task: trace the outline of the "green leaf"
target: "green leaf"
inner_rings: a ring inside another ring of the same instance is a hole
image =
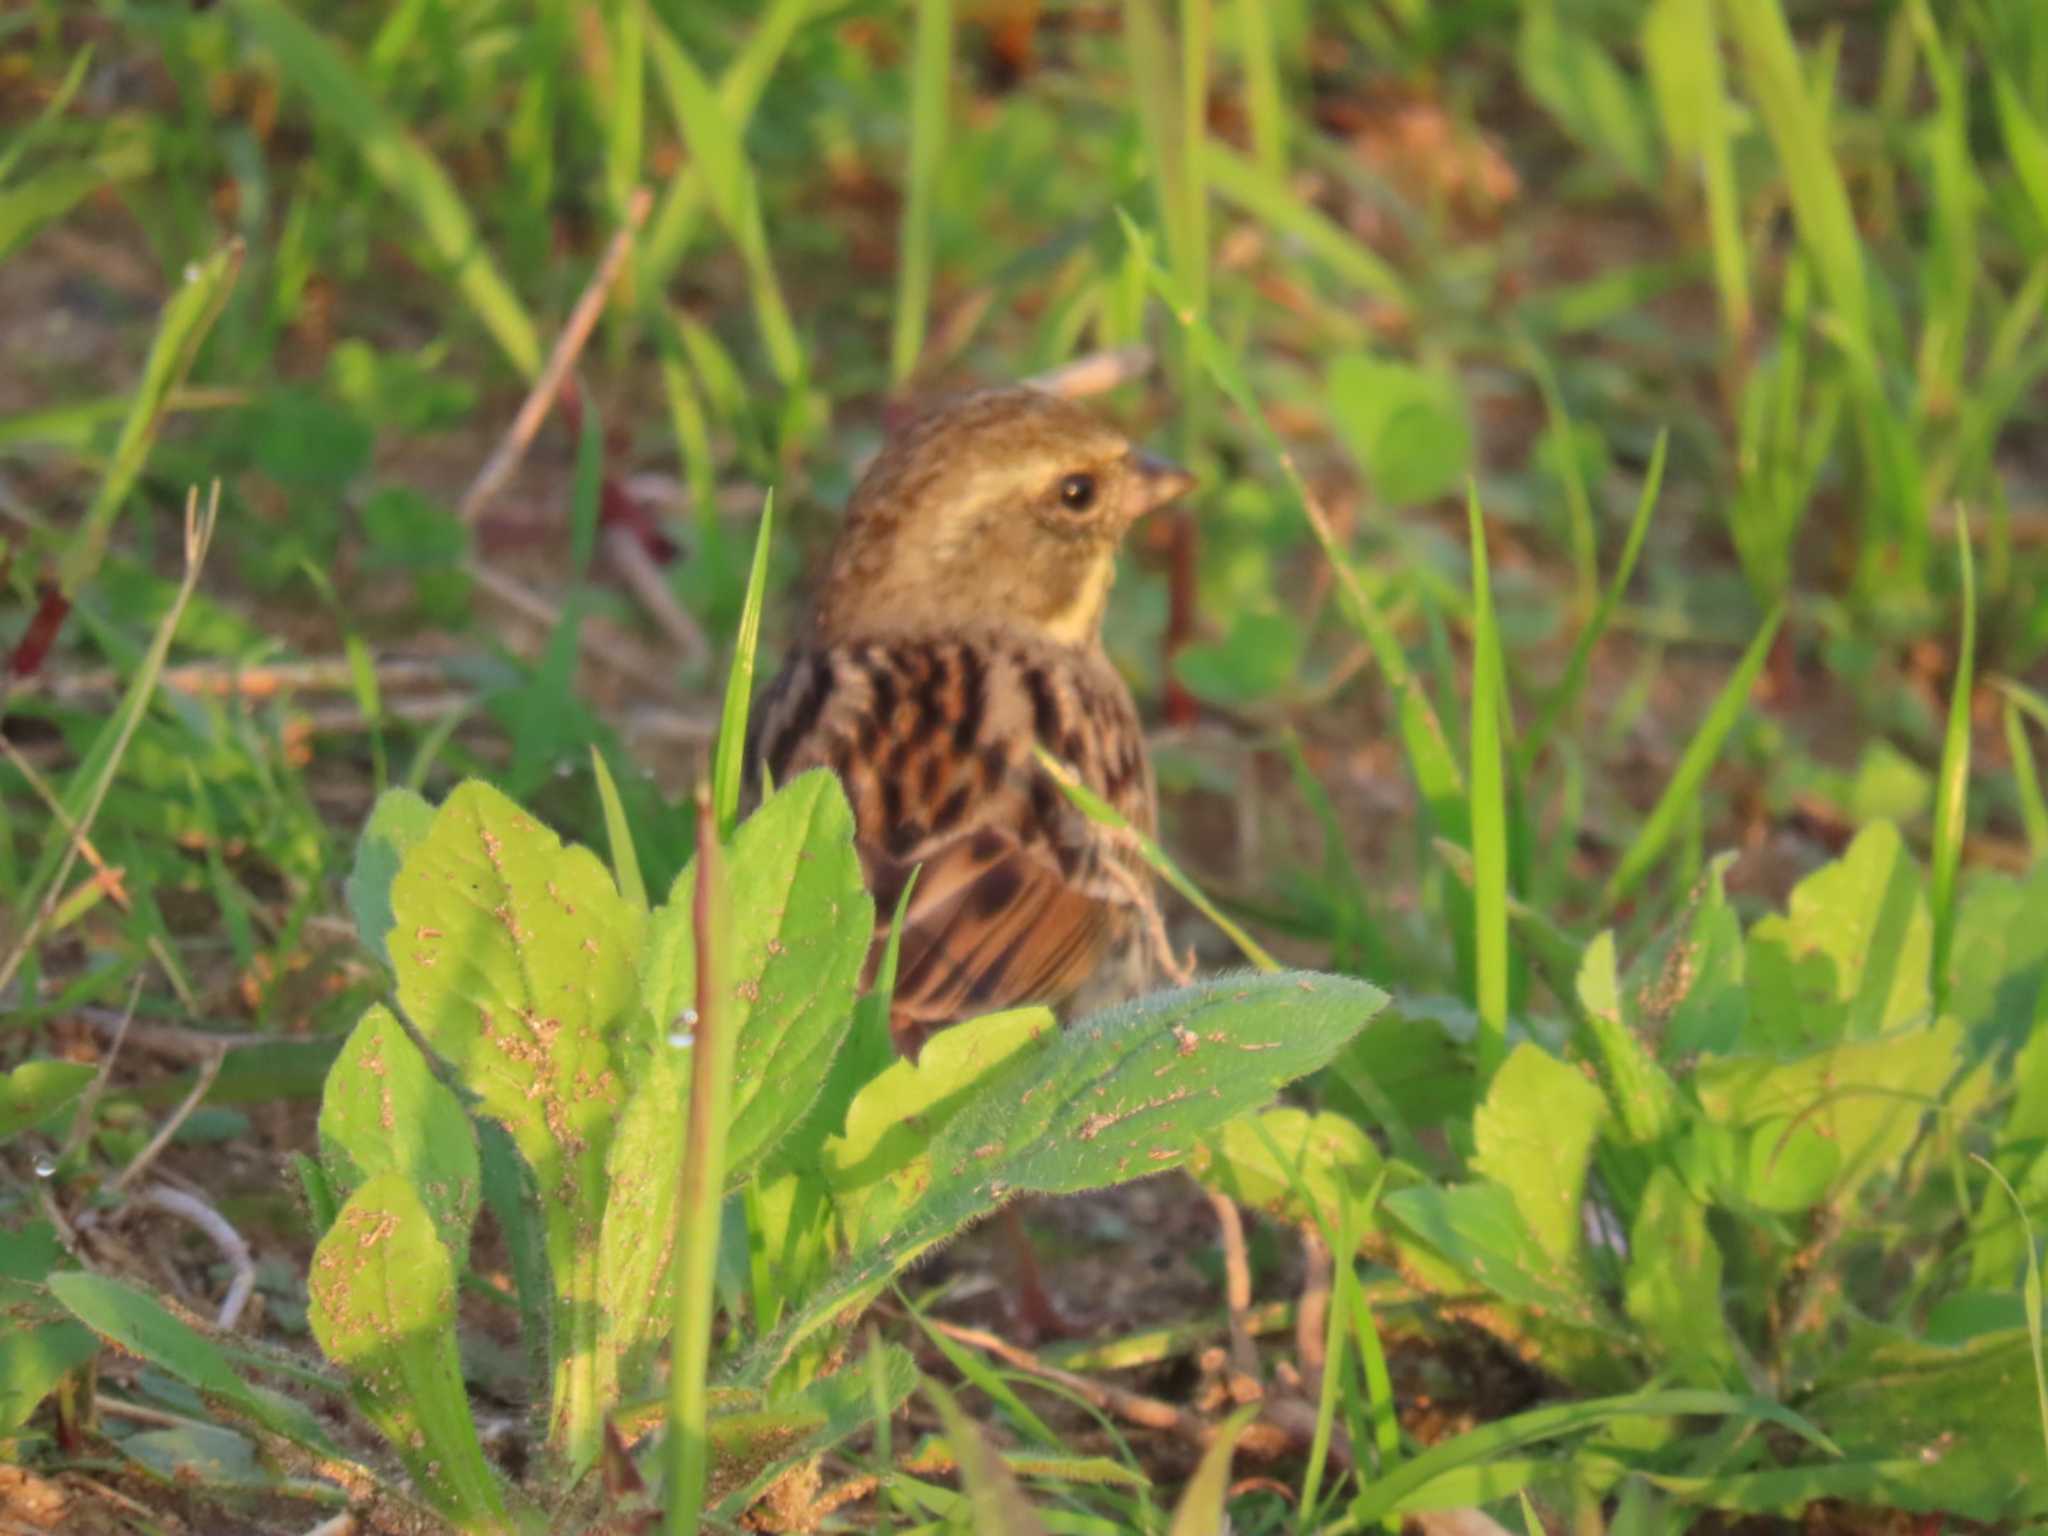
[[[1842,859],[1808,876],[1793,890],[1786,915],[1765,917],[1751,927],[1746,948],[1751,995],[1751,1036],[1756,1044],[1782,1048],[1870,1038],[1921,1016],[1933,1002],[1929,982],[1934,933],[1920,875],[1894,826],[1878,822],[1860,832]]]
[[[1714,859],[1693,892],[1687,913],[1667,928],[1629,968],[1626,989],[1639,1024],[1660,1039],[1662,1060],[1676,1064],[1702,1052],[1724,1054],[1735,1049],[1747,1030],[1750,1004],[1745,982],[1745,946],[1741,924],[1725,897],[1725,872],[1735,856],[1726,853]]]
[[[337,493],[370,466],[375,434],[353,411],[323,397],[317,390],[289,387],[263,391],[238,420],[238,430],[249,444],[254,466],[288,490],[314,493]]]
[[[1383,1174],[1383,1158],[1363,1130],[1349,1118],[1329,1112],[1312,1113],[1293,1106],[1283,1106],[1233,1120],[1204,1139],[1189,1169],[1207,1187],[1292,1225],[1318,1219],[1333,1222],[1342,1205],[1361,1205]]]
[[[470,1411],[455,1344],[455,1271],[435,1223],[403,1174],[383,1173],[366,1182],[345,1205],[335,1225],[315,1250],[309,1276],[309,1321],[324,1353],[349,1372],[356,1401],[398,1454],[426,1501],[460,1530],[497,1530],[506,1525],[506,1509],[497,1478],[483,1452]]]
[[[595,1306],[598,1233],[604,1208],[606,1155],[637,1064],[654,1048],[635,1003],[644,918],[620,898],[605,867],[587,849],[566,846],[498,791],[474,780],[457,788],[436,814],[426,836],[409,851],[390,890],[398,938],[391,948],[400,1004],[422,1038],[510,1136],[532,1172],[546,1231],[555,1307],[550,1334],[555,1379],[553,1435],[573,1459],[594,1455],[601,1434]]]
[[[1300,622],[1286,613],[1243,610],[1234,615],[1228,634],[1220,641],[1190,645],[1174,657],[1175,676],[1200,699],[1227,707],[1261,703],[1291,688],[1299,672],[1306,637]]]
[[[1922,1116],[1960,1060],[1961,1025],[1951,1016],[1932,1023],[1892,1032],[1878,1039],[1847,1042],[1787,1060],[1766,1056],[1740,1056],[1705,1062],[1694,1076],[1693,1088],[1709,1121],[1748,1137],[1744,1163],[1723,1170],[1739,1182],[1728,1191],[1735,1200],[1774,1210],[1797,1209],[1825,1195],[1836,1202],[1845,1201],[1866,1178],[1893,1165],[1914,1141]]]
[[[2043,861],[2021,880],[1989,871],[1978,872],[1965,884],[1956,921],[1953,978],[1947,1006],[1967,1024],[1975,1050],[2013,1050],[2047,1032],[2037,1031],[2038,1004],[2048,986],[2048,925],[2040,917],[2048,908],[2048,861]]]
[[[387,941],[396,921],[391,904],[392,885],[407,853],[425,838],[434,816],[433,808],[420,796],[406,789],[390,789],[379,797],[357,845],[355,860],[345,885],[345,897],[362,943],[388,965],[392,964]]]
[[[1655,181],[1656,165],[1649,115],[1641,88],[1591,37],[1560,24],[1550,4],[1531,4],[1525,9],[1517,43],[1517,66],[1528,92],[1581,143],[1614,159],[1636,183],[1647,186]]]
[[[274,1491],[279,1481],[263,1467],[247,1437],[217,1426],[196,1423],[130,1435],[118,1442],[120,1452],[172,1487],[218,1490]]]
[[[377,1004],[364,1013],[330,1072],[324,1090],[319,1123],[322,1164],[339,1199],[386,1173],[403,1176],[428,1211],[456,1269],[467,1261],[470,1233],[480,1197],[480,1174],[474,1132],[456,1096],[434,1077],[425,1057],[389,1010]]]
[[[80,1270],[49,1275],[47,1288],[75,1317],[112,1344],[165,1370],[201,1394],[210,1405],[321,1454],[336,1454],[324,1430],[303,1404],[281,1394],[258,1389],[243,1381],[209,1339],[170,1313],[149,1294],[117,1280]]]
[[[2048,1513],[2048,1462],[2044,1462],[2031,1345],[2024,1327],[1980,1336],[1957,1348],[1936,1347],[1900,1332],[1863,1323],[1845,1348],[1828,1351],[1826,1374],[1801,1407],[1853,1460],[1899,1458],[1917,1465],[1910,1476],[1887,1478],[1876,1494],[1892,1506],[1987,1521]]]
[[[1741,1381],[1722,1308],[1723,1256],[1707,1225],[1707,1212],[1670,1168],[1659,1166],[1650,1174],[1630,1236],[1630,1257],[1624,1285],[1625,1310],[1689,1385],[1713,1386]]]
[[[1471,441],[1461,397],[1454,379],[1401,363],[1350,352],[1334,359],[1327,372],[1326,383],[1333,424],[1369,478],[1380,502],[1398,508],[1438,498],[1456,489],[1471,468]]]
[[[873,908],[853,846],[854,821],[843,791],[831,772],[816,769],[781,787],[737,830],[731,842],[733,952],[728,962],[734,990],[729,1016],[736,1039],[732,1107],[727,1153],[728,1180],[737,1183],[801,1118],[822,1085],[851,1021],[854,998],[873,933]],[[650,1029],[666,1035],[694,1004],[696,980],[693,928],[694,860],[650,924],[644,991]]]
[[[1474,1120],[1474,1169],[1511,1193],[1519,1213],[1565,1285],[1575,1286],[1582,1267],[1582,1202],[1592,1149],[1608,1112],[1604,1096],[1577,1070],[1526,1041],[1516,1046],[1494,1078]]]
[[[27,1061],[0,1077],[0,1142],[53,1118],[83,1093],[98,1071],[89,1063],[36,1059]]]
[[[1612,930],[1600,933],[1586,949],[1577,979],[1578,1001],[1590,1032],[1610,1101],[1623,1136],[1630,1144],[1645,1145],[1661,1141],[1675,1126],[1679,1112],[1675,1086],[1624,1016],[1621,990],[1616,970]]]
[[[748,773],[745,751],[773,522],[773,490],[764,499],[743,607],[726,684],[713,766],[712,805],[721,837],[729,836],[737,813],[742,787]]]
[[[801,1342],[932,1247],[1018,1192],[1069,1193],[1162,1171],[1184,1162],[1204,1137],[1234,1116],[1262,1105],[1281,1085],[1323,1065],[1387,1000],[1380,990],[1355,979],[1285,972],[1216,979],[1154,996],[1069,1025],[1045,1049],[1020,1053],[997,1070],[935,1137],[928,1159],[933,1180],[880,1243],[854,1254],[777,1332],[754,1349],[740,1367],[739,1380],[765,1379]]]
[[[67,1375],[89,1362],[98,1352],[99,1340],[91,1330],[61,1314],[54,1315],[49,1302],[18,1282],[0,1280],[0,1438],[12,1435]]]

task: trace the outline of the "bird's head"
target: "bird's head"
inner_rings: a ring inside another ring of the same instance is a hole
[[[922,416],[889,440],[854,492],[818,600],[815,621],[822,641],[840,642],[1000,622],[1020,625],[1062,645],[1084,646],[1095,642],[1114,575],[1116,552],[1128,528],[1145,513],[1182,495],[1195,484],[1189,473],[1139,452],[1121,433],[1069,401],[1024,387],[964,395]]]

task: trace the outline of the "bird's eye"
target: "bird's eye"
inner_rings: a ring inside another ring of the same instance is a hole
[[[1059,497],[1064,506],[1073,512],[1085,512],[1095,503],[1097,488],[1094,476],[1082,472],[1065,476],[1059,487]]]

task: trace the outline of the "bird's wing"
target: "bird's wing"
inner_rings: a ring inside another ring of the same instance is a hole
[[[856,840],[876,904],[877,954],[911,871],[919,871],[905,916],[893,1008],[900,1042],[913,1046],[932,1030],[975,1014],[1033,1002],[1058,1003],[1082,984],[1114,939],[1123,915],[1099,877],[1100,851],[1094,827],[1069,806],[1029,753],[1046,710],[1082,722],[1083,712],[1044,698],[1058,690],[1014,658],[962,641],[933,641],[811,649],[793,656],[762,701],[755,748],[778,784],[811,767],[828,767],[840,777],[856,816]]]

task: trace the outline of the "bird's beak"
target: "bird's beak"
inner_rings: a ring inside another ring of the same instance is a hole
[[[1197,482],[1192,474],[1176,465],[1148,453],[1139,452],[1132,455],[1138,487],[1133,514],[1136,517],[1170,503],[1192,490]]]

